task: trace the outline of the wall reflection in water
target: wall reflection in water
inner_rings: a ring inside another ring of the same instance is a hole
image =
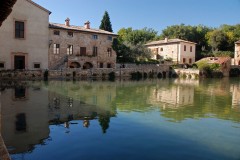
[[[153,110],[162,113],[158,115],[171,119],[172,122],[180,122],[188,118],[201,118],[214,115],[216,118],[232,120],[233,121],[240,122],[239,111],[240,105],[239,101],[240,97],[240,86],[237,80],[232,82],[222,80],[216,81],[206,81],[180,80],[169,80],[129,82],[73,82],[57,81],[45,82],[5,83],[1,82],[1,132],[6,144],[10,150],[10,153],[21,153],[33,150],[36,144],[44,144],[44,140],[48,139],[50,134],[49,125],[62,125],[67,128],[71,128],[71,125],[75,124],[74,120],[79,120],[76,124],[82,127],[91,128],[91,121],[98,121],[103,133],[107,133],[110,123],[112,117],[116,117],[117,112],[147,112]]]

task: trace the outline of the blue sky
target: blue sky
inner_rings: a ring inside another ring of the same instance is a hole
[[[160,33],[164,29],[169,26],[183,23],[187,25],[196,25],[200,24],[212,27],[217,27],[223,24],[229,24],[231,25],[240,24],[240,0],[32,0],[34,1],[52,12],[50,16],[50,22],[60,23],[64,23],[64,21],[68,16],[71,20],[71,24],[76,25],[83,26],[84,22],[90,20],[92,28],[98,28],[99,26],[105,10],[109,12],[110,17],[113,29],[115,33],[122,28],[132,27],[134,29],[141,29],[145,27],[152,28]]]

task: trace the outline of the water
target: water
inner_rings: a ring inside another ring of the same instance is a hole
[[[158,80],[110,82],[92,82],[82,81],[78,82],[64,81],[37,82],[5,83],[1,82],[1,130],[2,136],[13,160],[55,160],[100,160],[129,160],[142,159],[146,160],[171,159],[215,159],[240,160],[240,79],[215,79],[198,81],[188,80],[169,80]]]

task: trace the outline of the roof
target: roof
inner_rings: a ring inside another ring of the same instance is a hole
[[[110,35],[114,36],[118,36],[117,34],[103,30],[99,29],[89,28],[91,29],[86,29],[85,27],[79,26],[75,26],[73,25],[67,26],[64,24],[53,23],[49,23],[49,28],[58,29],[70,30],[84,32],[88,32],[102,34]]]
[[[198,44],[194,42],[193,42],[180,39],[169,39],[165,40],[153,41],[146,44],[147,46],[156,45],[162,45],[167,44],[178,43],[182,42],[194,44]]]
[[[229,61],[230,60],[231,62],[231,57],[208,57],[204,58],[198,61],[198,62],[201,61],[208,61],[208,63],[212,63],[213,65],[213,63],[218,64],[222,64]]]
[[[234,43],[236,44],[240,44],[240,40],[236,42]]]
[[[43,7],[39,5],[31,0],[25,0],[37,7],[43,10],[44,11],[49,12],[47,13],[51,14],[51,12]]]

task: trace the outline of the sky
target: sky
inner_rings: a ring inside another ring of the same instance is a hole
[[[231,25],[240,24],[240,0],[32,0],[52,12],[50,16],[50,22],[59,23],[64,23],[66,18],[69,17],[71,25],[83,26],[86,21],[91,21],[91,28],[99,28],[104,12],[108,11],[112,25],[113,31],[116,33],[122,28],[132,27],[134,29],[141,29],[145,27],[155,29],[159,34],[168,26],[181,24],[190,25],[204,25],[210,27],[218,27],[223,24],[227,24]]]

